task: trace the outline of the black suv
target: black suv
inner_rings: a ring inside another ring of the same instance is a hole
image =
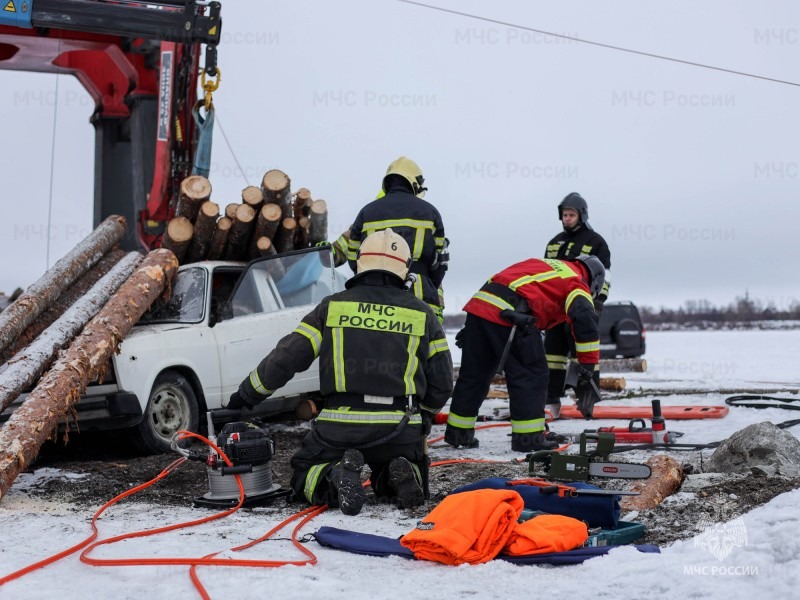
[[[645,330],[637,307],[631,302],[606,302],[599,320],[600,358],[613,358],[617,357],[632,358],[645,354]]]

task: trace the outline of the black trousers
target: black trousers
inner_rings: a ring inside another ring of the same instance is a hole
[[[461,364],[452,399],[450,411],[462,417],[475,417],[486,396],[511,331],[510,327],[496,324],[468,313],[465,325]],[[526,336],[515,335],[504,366],[510,402],[510,413],[513,432],[516,424],[544,418],[548,376],[542,337],[538,330]],[[545,427],[542,420],[541,431]]]
[[[546,331],[544,345],[548,366],[548,375],[547,397],[553,399],[560,398],[563,394],[567,366],[569,358],[575,356],[575,344],[569,324],[565,323]]]

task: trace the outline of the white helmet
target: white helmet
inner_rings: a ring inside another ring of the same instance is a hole
[[[357,273],[373,270],[387,271],[398,275],[401,279],[405,280],[411,264],[411,255],[409,247],[405,239],[388,228],[371,234],[361,243],[357,259]]]

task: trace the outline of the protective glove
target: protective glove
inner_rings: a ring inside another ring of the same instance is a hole
[[[606,298],[604,295],[600,295],[594,299],[593,304],[594,304],[595,312],[599,315],[601,314]]]
[[[458,331],[455,337],[455,344],[459,349],[463,349],[464,346],[465,328],[462,328],[462,329]]]
[[[512,324],[517,326],[517,335],[524,337],[536,331],[536,318],[532,315],[523,313],[509,309],[504,309],[499,314],[502,319]]]
[[[245,408],[249,408],[249,406],[243,399],[238,390],[230,396],[227,406],[225,408],[232,410],[240,410]]]
[[[577,374],[577,385],[575,389],[577,407],[585,419],[591,419],[593,415],[593,410],[594,404],[600,400],[596,384],[594,381],[594,372],[582,365],[578,365]]]
[[[331,245],[329,241],[325,240],[324,240],[317,242],[315,245],[315,247],[327,246]]]

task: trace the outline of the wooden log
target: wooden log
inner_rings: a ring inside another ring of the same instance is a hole
[[[227,217],[222,217],[217,221],[210,245],[207,257],[208,260],[218,260],[222,258],[227,242],[229,234],[233,221]]]
[[[297,232],[295,238],[295,248],[300,249],[309,247],[310,231],[310,221],[308,217],[300,217],[297,221]]]
[[[626,380],[621,377],[601,377],[599,387],[601,390],[612,391],[623,391],[626,386]]]
[[[201,205],[210,198],[212,189],[209,180],[200,175],[193,175],[186,178],[181,182],[179,196],[174,216],[187,218],[191,223],[195,222]]]
[[[283,172],[277,169],[273,169],[266,172],[262,179],[262,189],[264,193],[264,202],[277,204],[282,207],[289,204],[291,179]]]
[[[265,236],[260,236],[257,240],[255,245],[257,253],[257,257],[270,256],[277,254],[277,252],[272,242],[269,238]]]
[[[294,196],[293,209],[293,217],[299,221],[303,217],[307,217],[310,211],[310,205],[312,200],[310,191],[306,188],[300,188]]]
[[[205,201],[200,207],[194,227],[192,238],[187,251],[186,260],[187,263],[203,260],[207,256],[215,229],[217,219],[219,215],[219,207],[216,203],[209,201]]]
[[[228,238],[227,244],[222,257],[227,260],[242,260],[248,257],[248,245],[255,219],[255,212],[253,208],[248,205],[239,205],[236,212],[236,217],[233,221]]]
[[[646,359],[640,358],[632,358],[628,359],[600,359],[600,368],[601,372],[645,372],[647,368],[647,364]]]
[[[4,351],[11,343],[47,309],[54,303],[56,299],[90,268],[98,262],[110,249],[118,244],[125,234],[126,224],[124,217],[113,215],[101,223],[96,229],[58,261],[38,280],[0,314],[0,352]]]
[[[281,225],[277,232],[273,241],[278,253],[282,253],[290,251],[294,248],[294,241],[297,228],[297,222],[292,218],[285,218],[281,221]]]
[[[60,295],[57,300],[20,334],[14,342],[0,354],[0,364],[6,362],[22,349],[29,344],[40,334],[55,321],[82,296],[88,292],[94,284],[113,268],[126,253],[122,250],[116,249],[109,252],[93,267],[84,274],[71,286]]]
[[[663,453],[649,459],[646,464],[650,466],[652,471],[650,478],[635,483],[630,487],[631,491],[639,492],[640,496],[625,496],[621,502],[622,512],[629,512],[654,508],[666,498],[678,490],[684,479],[684,472],[679,462]]]
[[[225,211],[225,216],[233,221],[236,217],[236,212],[240,204],[236,203],[231,203],[226,206]]]
[[[309,421],[316,417],[319,413],[319,409],[316,403],[311,398],[306,398],[299,401],[295,411],[296,417],[301,420]]]
[[[7,364],[7,368],[0,373],[0,412],[6,409],[21,393],[35,382],[54,359],[57,352],[70,343],[86,324],[104,305],[129,276],[142,260],[142,255],[137,252],[131,252],[121,260],[83,296],[28,346]]]
[[[28,396],[23,404],[10,418],[0,431],[0,499],[4,496],[19,473],[28,467],[36,457],[42,444],[48,439],[59,423],[71,412],[89,382],[99,378],[123,339],[148,308],[169,286],[177,271],[178,262],[174,254],[164,249],[151,251],[136,270],[89,323]]]
[[[310,229],[309,242],[312,246],[328,239],[327,228],[328,213],[327,208],[327,204],[325,200],[315,200],[311,203],[309,216],[310,222]]]
[[[162,237],[161,247],[174,253],[179,260],[180,264],[184,264],[186,256],[192,237],[194,227],[188,218],[179,216],[170,220]]]
[[[250,252],[251,257],[261,256],[256,245],[258,241],[261,237],[266,237],[272,241],[280,225],[282,212],[280,207],[273,203],[267,203],[262,206],[258,213],[255,226],[252,237]]]
[[[264,202],[264,192],[260,187],[254,186],[248,186],[242,190],[242,203],[251,206],[254,210],[258,211],[261,206]]]

